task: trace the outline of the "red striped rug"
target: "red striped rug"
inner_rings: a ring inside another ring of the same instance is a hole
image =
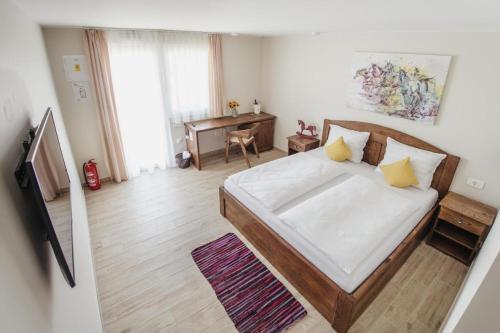
[[[214,290],[219,300],[234,323],[238,331],[246,333],[255,332],[281,332],[299,319],[306,315],[306,311],[302,306],[285,287],[260,261],[244,244],[235,234],[229,233],[220,238],[193,250],[191,254],[195,262]]]

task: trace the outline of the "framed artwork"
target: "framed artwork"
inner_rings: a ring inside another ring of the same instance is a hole
[[[352,108],[375,112],[416,121],[434,124],[437,117],[451,58],[451,56],[381,53],[356,52],[353,57],[351,72],[351,82],[349,90],[348,106]]]

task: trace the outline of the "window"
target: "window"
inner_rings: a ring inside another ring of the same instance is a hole
[[[124,31],[115,30],[107,32],[112,76],[115,98],[129,176],[136,176],[145,170],[152,172],[156,167],[161,168],[174,165],[174,153],[171,132],[171,124],[179,124],[183,122],[207,117],[209,108],[208,67],[208,35],[201,33],[140,31]]]

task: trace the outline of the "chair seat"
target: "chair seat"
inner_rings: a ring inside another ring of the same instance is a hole
[[[225,162],[228,163],[228,159],[230,147],[230,145],[234,143],[240,145],[246,164],[250,169],[251,165],[247,154],[246,147],[252,144],[257,157],[259,159],[259,154],[257,145],[255,139],[255,137],[258,133],[261,127],[261,123],[256,123],[248,128],[240,130],[234,131],[228,131],[227,136],[225,148]]]
[[[239,144],[239,138],[235,136],[231,137],[229,139],[230,142]],[[255,138],[253,136],[249,138],[242,138],[244,144],[246,145]]]

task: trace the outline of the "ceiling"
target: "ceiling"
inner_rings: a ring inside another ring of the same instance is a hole
[[[396,31],[500,31],[500,1],[494,0],[14,0],[25,12],[41,25],[51,25],[157,29],[217,32],[234,32],[248,34],[271,35],[335,31],[369,31],[373,30]]]

